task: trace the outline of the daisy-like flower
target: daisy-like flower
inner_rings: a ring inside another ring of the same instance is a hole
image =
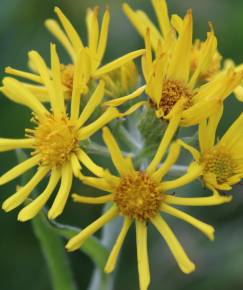
[[[191,152],[195,160],[202,169],[202,178],[206,186],[213,191],[216,196],[219,190],[231,190],[233,185],[240,182],[243,177],[243,154],[242,150],[243,146],[243,113],[236,119],[220,140],[216,141],[216,135],[217,127],[222,115],[223,108],[207,120],[203,121],[199,126],[199,137],[200,151],[186,144],[181,143],[185,148]]]
[[[116,176],[106,171],[103,177],[82,177],[82,181],[88,185],[110,193],[103,196],[97,197],[87,197],[74,194],[73,197],[76,202],[95,204],[100,204],[111,203],[111,207],[107,211],[107,212],[69,241],[66,247],[69,251],[75,250],[82,246],[86,239],[107,223],[118,216],[123,217],[124,221],[122,228],[108,259],[105,269],[107,273],[113,271],[116,261],[124,240],[132,223],[135,222],[136,229],[137,252],[140,289],[145,290],[148,288],[150,281],[150,276],[148,255],[147,248],[147,226],[151,223],[160,232],[174,256],[179,266],[184,273],[190,273],[195,269],[195,265],[190,260],[162,215],[165,213],[185,221],[194,226],[212,240],[214,237],[214,231],[213,227],[200,221],[180,210],[173,207],[173,205],[186,206],[208,206],[223,203],[229,201],[230,197],[217,196],[188,198],[184,197],[178,197],[168,194],[169,191],[182,186],[191,182],[201,174],[201,169],[199,165],[195,164],[191,165],[186,174],[178,179],[167,181],[163,180],[168,171],[178,158],[180,151],[180,144],[176,142],[172,144],[167,157],[160,167],[158,167],[162,159],[176,128],[175,120],[170,123],[166,132],[153,159],[146,169],[142,170],[136,170],[130,157],[124,157],[121,152],[117,143],[108,128],[103,128],[103,138],[110,152],[113,163],[118,172],[119,176]]]
[[[61,80],[65,93],[65,98],[70,98],[72,93],[75,64],[81,66],[80,70],[81,76],[80,81],[82,85],[82,89],[81,93],[87,93],[88,89],[88,84],[91,79],[99,79],[104,75],[116,69],[144,53],[143,49],[138,50],[127,54],[105,65],[101,65],[107,44],[109,23],[110,21],[110,14],[108,9],[105,11],[102,22],[101,27],[99,27],[98,18],[98,7],[87,10],[86,19],[88,38],[88,44],[86,47],[83,43],[77,32],[71,23],[59,8],[56,6],[54,10],[57,15],[62,26],[62,28],[56,20],[50,19],[46,20],[45,24],[48,29],[64,47],[69,55],[71,60],[68,65],[61,64]],[[43,101],[49,101],[46,97],[46,87],[43,86],[43,82],[39,75],[14,69],[10,67],[6,67],[6,72],[13,75],[18,76],[37,83],[37,85],[29,84],[24,84]],[[30,58],[29,64],[33,71],[36,72],[36,67]]]
[[[193,126],[218,111],[222,103],[240,83],[242,79],[242,71],[235,71],[232,67],[219,74],[211,80],[202,85],[197,84],[201,73],[206,71],[214,56],[217,45],[217,41],[212,29],[209,33],[200,53],[199,65],[191,76],[190,71],[192,52],[192,13],[190,9],[182,21],[176,40],[172,37],[172,41],[167,40],[166,44],[159,42],[156,51],[155,59],[152,58],[152,50],[150,36],[150,31],[148,30],[145,38],[146,48],[146,52],[142,59],[142,66],[146,84],[145,90],[150,104],[154,109],[157,117],[161,119],[170,120],[175,117],[175,112],[178,113],[178,107],[180,107],[179,113],[181,116],[180,126]],[[129,100],[127,98],[119,98],[106,102],[106,105],[113,106],[118,106]],[[132,95],[131,99],[136,97]]]
[[[167,4],[165,0],[151,0],[159,25],[159,30],[144,11],[139,10],[135,11],[126,3],[123,5],[123,9],[128,18],[140,35],[145,38],[148,27],[151,33],[151,46],[155,52],[157,48],[158,41],[162,43],[162,45],[166,45],[166,41],[167,42],[175,41],[177,36],[175,31],[179,32],[181,29],[183,24],[183,20],[179,16],[175,14],[170,17],[168,10]],[[213,56],[207,66],[203,70],[201,69],[199,77],[201,81],[205,81],[211,79],[221,70],[221,63],[222,57],[216,48],[214,52]],[[203,46],[206,44],[198,39],[196,39],[192,46],[192,52],[190,69],[191,73],[195,72],[200,64],[201,54],[203,54]]]
[[[3,210],[9,211],[22,204],[34,189],[46,176],[50,175],[48,184],[44,191],[32,202],[19,212],[18,220],[24,221],[34,217],[45,204],[57,186],[60,180],[60,186],[53,204],[48,214],[50,219],[54,219],[61,214],[68,198],[72,183],[73,176],[80,176],[81,164],[96,171],[99,176],[103,175],[103,170],[94,164],[87,154],[80,148],[80,142],[86,140],[101,128],[112,120],[123,115],[114,108],[110,108],[103,113],[95,120],[91,122],[89,120],[91,115],[100,104],[104,95],[105,87],[105,83],[101,80],[81,112],[80,111],[80,99],[82,87],[80,71],[81,67],[77,65],[75,68],[70,113],[67,112],[64,100],[64,94],[61,82],[61,65],[56,50],[55,45],[51,45],[51,55],[52,79],[45,63],[39,54],[31,51],[30,56],[48,93],[50,99],[51,109],[47,110],[31,91],[26,88],[22,83],[12,78],[7,77],[3,81],[4,86],[0,89],[7,97],[16,102],[23,104],[32,110],[33,114],[32,120],[35,125],[34,129],[26,129],[26,138],[22,139],[0,139],[0,151],[5,151],[14,150],[19,148],[32,150],[30,158],[16,166],[0,177],[0,184],[2,185],[14,179],[34,167],[37,167],[37,171],[27,184],[25,185],[3,203]],[[130,108],[126,113],[131,113]]]

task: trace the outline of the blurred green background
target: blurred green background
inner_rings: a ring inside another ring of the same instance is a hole
[[[233,203],[216,208],[187,209],[196,217],[216,226],[216,240],[213,244],[191,227],[182,222],[170,219],[173,228],[191,258],[197,264],[197,270],[192,274],[188,276],[181,273],[164,242],[154,230],[150,230],[149,245],[152,277],[151,290],[183,290],[187,289],[200,290],[243,290],[243,284],[242,272],[243,266],[243,202],[242,185],[237,185],[234,190],[234,198]],[[143,42],[129,23],[121,10],[122,1],[89,0],[0,0],[0,74],[2,79],[4,67],[9,65],[26,70],[27,52],[32,49],[36,49],[48,59],[49,42],[53,39],[45,29],[43,23],[45,19],[54,16],[53,9],[55,5],[59,6],[71,20],[81,35],[85,37],[85,11],[89,6],[99,5],[103,8],[109,4],[112,14],[108,47],[105,62],[125,53],[143,47]],[[17,210],[9,214],[0,212],[1,237],[0,242],[0,290],[51,290],[51,286],[46,265],[37,241],[33,234],[30,223],[20,223],[16,221]],[[243,59],[243,2],[239,0],[200,0],[169,0],[169,6],[171,13],[184,14],[187,8],[192,8],[194,16],[194,36],[204,38],[208,28],[207,24],[209,20],[213,22],[218,39],[220,52],[226,57],[232,58],[239,64]],[[1,118],[0,137],[23,137],[24,128],[29,126],[30,112],[25,108],[15,104],[0,96],[0,112]],[[126,240],[114,290],[138,290],[138,280],[136,264],[136,252],[134,236],[134,228]],[[74,204],[70,201],[60,221],[83,227],[100,215],[100,206],[82,206]],[[83,254],[77,252],[69,255],[78,285],[79,290],[86,290],[93,268],[92,262]],[[224,120],[220,126],[220,135],[242,110],[242,106],[232,97],[226,102]],[[13,152],[0,155],[0,173],[4,172],[17,162]],[[134,7],[144,9],[155,19],[150,3],[146,0],[128,1]],[[15,191],[16,181],[6,186],[2,186],[0,190],[0,198],[1,202]],[[206,192],[197,181],[189,188],[195,195]],[[189,189],[185,188],[183,193]]]

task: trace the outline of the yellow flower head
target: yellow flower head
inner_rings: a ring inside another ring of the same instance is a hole
[[[120,114],[116,108],[110,108],[102,113],[97,119],[91,122],[89,120],[92,114],[100,104],[104,95],[105,89],[105,84],[103,80],[100,81],[84,107],[80,113],[80,107],[82,87],[80,67],[75,65],[74,71],[70,112],[67,112],[64,100],[64,93],[62,84],[61,65],[56,50],[55,45],[51,45],[51,73],[41,56],[37,52],[33,51],[29,53],[30,57],[38,72],[41,80],[50,100],[51,109],[47,110],[34,94],[20,82],[7,76],[3,81],[3,86],[1,90],[7,97],[16,102],[24,105],[31,109],[33,113],[33,118],[34,128],[30,129],[26,129],[26,138],[22,139],[0,139],[0,151],[7,151],[19,148],[28,149],[32,150],[30,158],[10,170],[0,177],[0,184],[2,185],[16,178],[32,168],[37,166],[37,171],[27,184],[21,188],[14,194],[4,202],[3,207],[4,211],[9,211],[22,204],[44,177],[50,175],[48,184],[44,191],[31,203],[22,210],[18,215],[19,220],[24,221],[34,217],[47,201],[60,181],[60,187],[53,204],[49,212],[49,218],[53,219],[62,213],[71,188],[73,176],[80,176],[81,164],[84,164],[88,169],[92,168],[99,177],[103,174],[103,169],[95,165],[89,157],[80,146],[80,141],[86,140],[101,128],[115,118],[123,116],[132,112],[130,108],[125,114]]]
[[[214,192],[214,194],[218,194],[218,190],[231,190],[233,185],[240,182],[243,177],[243,155],[242,151],[243,145],[243,114],[241,114],[235,122],[231,126],[220,140],[216,141],[216,133],[218,124],[222,115],[223,109],[222,109],[216,114],[212,116],[207,120],[203,121],[199,126],[199,136],[200,152],[188,145],[184,144],[186,148],[191,152],[195,160],[202,168],[202,177],[206,186]]]
[[[88,89],[88,84],[91,79],[99,79],[104,75],[120,67],[135,58],[143,54],[144,50],[142,49],[129,53],[103,66],[101,65],[107,44],[109,23],[110,21],[110,14],[107,8],[103,17],[101,26],[99,25],[98,16],[99,9],[97,8],[87,10],[86,19],[88,38],[88,43],[86,47],[72,24],[57,6],[54,10],[57,15],[62,26],[55,20],[51,19],[46,20],[45,24],[48,29],[56,38],[59,41],[70,56],[70,63],[66,65],[61,64],[61,81],[65,94],[65,98],[70,98],[72,93],[73,80],[75,67],[79,67],[81,76],[80,80],[82,85],[82,93],[87,93]],[[38,96],[41,101],[49,101],[46,97],[46,90],[41,79],[37,73],[37,68],[30,57],[29,62],[30,67],[35,73],[30,73],[17,70],[10,67],[6,67],[6,72],[26,79],[37,83],[37,85],[25,84],[30,90]]]
[[[165,0],[151,0],[159,25],[159,30],[153,23],[150,19],[146,13],[140,10],[135,11],[127,4],[123,4],[123,9],[126,15],[137,31],[145,39],[147,29],[149,29],[151,34],[151,45],[154,51],[158,50],[157,49],[158,42],[160,42],[164,45],[173,38],[175,40],[177,36],[175,32],[180,30],[183,24],[183,20],[179,16],[175,14],[170,17],[168,10],[167,4]],[[215,76],[221,69],[221,63],[222,57],[216,47],[214,54],[212,58],[208,64],[208,67],[200,71],[200,80],[203,81],[208,80]],[[197,39],[193,44],[191,48],[192,50],[191,63],[190,68],[192,73],[196,71],[198,66],[200,65],[201,54],[203,53],[203,47],[205,43]]]
[[[149,99],[149,103],[155,111],[157,117],[161,119],[170,120],[178,114],[181,116],[180,126],[191,126],[199,123],[217,111],[223,102],[240,83],[242,79],[242,71],[236,71],[232,68],[227,69],[216,76],[204,84],[200,84],[200,76],[206,73],[215,55],[217,45],[217,41],[213,29],[208,33],[207,38],[200,49],[200,57],[198,60],[197,68],[191,74],[192,44],[192,30],[193,26],[191,9],[189,10],[183,19],[176,26],[178,37],[174,38],[174,30],[168,32],[166,40],[159,41],[155,53],[155,58],[153,59],[152,52],[151,31],[148,29],[145,36],[146,52],[142,59],[142,66],[144,77],[146,82],[145,91]],[[105,104],[112,106],[116,106],[125,102],[129,99],[120,98],[113,101],[109,101]],[[130,99],[135,97],[131,94]]]
[[[191,165],[186,174],[178,179],[167,181],[163,180],[169,169],[176,161],[180,152],[180,143],[176,142],[172,144],[167,157],[160,167],[158,167],[176,130],[176,124],[172,120],[159,146],[158,150],[153,159],[146,169],[142,170],[136,170],[130,157],[124,157],[121,152],[117,143],[108,128],[103,128],[103,138],[110,152],[113,163],[117,170],[118,176],[113,175],[106,171],[102,177],[82,177],[82,181],[88,185],[110,193],[99,197],[87,197],[74,194],[73,197],[76,202],[95,204],[113,203],[107,212],[69,241],[66,247],[69,251],[77,250],[84,243],[87,238],[111,220],[118,216],[122,216],[124,220],[122,228],[108,259],[105,269],[107,273],[113,271],[116,261],[124,240],[132,222],[134,221],[136,226],[137,252],[140,289],[145,290],[148,288],[150,281],[150,275],[147,248],[147,226],[150,222],[160,232],[174,256],[179,266],[184,273],[190,273],[195,269],[195,265],[190,261],[181,245],[171,229],[161,214],[166,213],[185,221],[197,228],[212,240],[214,236],[214,231],[213,227],[200,221],[180,210],[173,207],[173,205],[208,206],[227,202],[231,198],[218,196],[188,198],[184,197],[177,197],[169,194],[168,191],[175,189],[189,183],[197,178],[201,173],[201,167],[196,164]]]

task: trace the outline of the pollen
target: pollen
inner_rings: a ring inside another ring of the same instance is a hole
[[[185,102],[184,109],[188,109],[192,104],[192,98],[193,94],[192,93],[181,81],[175,80],[166,79],[163,84],[163,86],[161,98],[159,105],[159,106],[163,111],[165,116],[168,115],[177,102],[178,101],[182,98],[184,98]]]
[[[74,70],[74,66],[73,64],[70,64],[66,65],[61,65],[61,78],[62,84],[66,87],[69,98],[70,97],[72,92],[73,86]]]
[[[76,153],[79,147],[78,136],[78,130],[70,120],[66,116],[54,117],[53,115],[49,115],[39,120],[36,118],[33,120],[37,125],[35,129],[26,129],[27,136],[35,139],[35,150],[32,154],[39,154],[41,157],[41,161],[43,165],[51,166],[51,168],[55,167],[59,167],[63,165],[66,161],[70,160],[71,154]]]
[[[119,185],[116,190],[114,196],[114,200],[117,205],[119,210],[121,214],[130,218],[134,218],[139,220],[146,221],[154,216],[158,213],[161,203],[163,199],[163,195],[157,188],[157,184],[149,177],[147,173],[138,171],[132,175],[128,175],[122,178]]]
[[[221,147],[216,147],[211,150],[205,154],[202,161],[203,161],[204,167],[204,172],[206,173],[210,172],[215,174],[217,182],[220,184],[227,182],[228,178],[229,178],[234,175],[236,165],[231,155],[224,146],[219,146]]]

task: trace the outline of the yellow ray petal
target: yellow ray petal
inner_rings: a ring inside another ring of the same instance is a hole
[[[42,79],[39,75],[35,75],[35,74],[22,71],[9,67],[6,67],[5,69],[5,73],[20,77],[28,80],[42,84],[43,84],[43,80]]]
[[[165,212],[182,220],[190,224],[206,235],[210,240],[214,240],[214,229],[212,226],[200,221],[197,219],[189,215],[164,203],[161,206],[161,211]]]
[[[240,115],[234,122],[231,126],[226,132],[222,138],[221,137],[220,143],[223,144],[228,145],[226,146],[231,146],[235,144],[238,139],[239,141],[240,137],[242,137],[243,119],[243,113],[240,114]],[[240,131],[241,133],[241,134],[239,133]]]
[[[84,140],[88,138],[96,132],[101,128],[116,118],[120,117],[121,115],[117,109],[113,107],[111,107],[107,109],[100,117],[90,124],[81,128],[79,131],[79,138],[80,140]]]
[[[134,51],[123,56],[105,65],[100,68],[95,72],[94,77],[97,78],[101,77],[103,75],[120,67],[126,63],[144,54],[145,53],[145,49],[139,49],[141,50]]]
[[[92,54],[92,55],[96,55],[98,43],[99,33],[99,26],[97,17],[98,15],[98,10],[99,10],[98,6],[97,6],[92,9],[88,8],[86,16],[86,20],[88,39],[88,46]]]
[[[194,271],[195,270],[195,266],[194,264],[188,257],[178,240],[171,229],[168,225],[163,218],[158,215],[152,219],[151,220],[151,221],[163,237],[165,240],[172,253],[176,260],[180,268],[184,273],[188,274]]]
[[[74,61],[75,63],[75,53],[72,45],[67,37],[61,28],[59,24],[55,20],[51,19],[47,19],[45,22],[45,24],[46,28],[50,31],[63,46],[64,47],[71,58],[73,63]]]
[[[73,175],[71,166],[68,161],[66,164],[62,166],[61,173],[61,182],[59,190],[53,203],[51,208],[48,213],[49,220],[50,219],[54,219],[62,213],[68,198],[72,184]]]
[[[61,67],[58,55],[56,50],[56,46],[53,44],[51,44],[51,62],[53,79],[53,83],[55,94],[55,103],[53,103],[53,106],[56,106],[56,108],[53,108],[54,113],[55,111],[59,113],[60,114],[65,114],[66,112],[64,97],[64,93],[62,84],[61,75]]]
[[[196,161],[198,162],[201,156],[200,152],[193,147],[189,145],[183,141],[181,140],[176,141],[184,148],[190,152],[195,160]]]
[[[49,168],[41,166],[35,174],[30,180],[27,184],[22,187],[14,194],[6,200],[4,202],[2,206],[3,210],[7,212],[8,212],[14,209],[24,202],[25,200],[30,194],[33,190],[46,175],[48,173],[49,169]]]
[[[88,177],[83,177],[82,180],[83,183],[90,186],[104,191],[111,192],[113,191],[113,188],[110,183],[108,183],[106,179],[102,178]]]
[[[104,214],[94,222],[87,227],[78,234],[69,240],[69,241],[66,245],[66,249],[69,251],[73,251],[78,249],[82,246],[86,239],[97,231],[103,226],[118,215],[118,211],[116,207],[114,206],[113,206]]]
[[[146,87],[145,85],[137,89],[132,93],[126,96],[114,99],[114,100],[107,101],[102,104],[105,106],[119,106],[126,102],[138,97],[143,93]]]
[[[80,106],[80,102],[81,94],[82,94],[86,93],[87,87],[87,83],[89,79],[90,75],[90,70],[89,66],[91,66],[90,61],[89,55],[87,54],[87,50],[88,49],[84,48],[77,54],[77,59],[75,63],[73,80],[73,84],[71,100],[71,109],[70,118],[75,121],[77,120],[79,116]]]
[[[114,246],[113,247],[106,264],[105,267],[104,271],[107,273],[111,273],[114,269],[117,261],[118,256],[124,241],[128,231],[130,227],[132,222],[129,218],[125,218],[124,221],[122,228],[116,241]]]
[[[41,158],[40,155],[36,155],[36,156],[29,158],[11,169],[4,174],[0,177],[0,185],[2,185],[14,179],[27,171],[35,166],[39,163]]]
[[[190,206],[212,206],[222,204],[228,202],[232,200],[232,197],[230,196],[226,196],[214,195],[207,197],[195,197],[187,198],[174,196],[168,195],[167,194],[165,202],[169,204],[175,205]]]
[[[96,197],[80,196],[82,195],[76,194],[72,194],[73,201],[76,202],[80,203],[95,204],[103,204],[109,202],[113,200],[113,194],[107,194],[102,196]]]
[[[158,182],[162,181],[161,180],[167,173],[171,167],[176,161],[177,160],[180,153],[180,146],[177,141],[171,145],[170,150],[166,159],[159,169],[152,175],[154,180],[155,179]]]
[[[136,220],[136,236],[137,256],[138,269],[139,275],[139,279],[140,289],[143,290],[147,290],[149,286],[150,282],[150,278],[149,261],[148,257],[147,240],[147,227],[146,223]]]
[[[151,174],[154,172],[161,161],[177,129],[180,121],[180,117],[179,116],[175,116],[169,123],[169,124],[163,137],[155,155],[148,167],[146,171],[150,174]]]
[[[53,169],[47,186],[43,192],[29,204],[22,209],[19,213],[18,216],[18,220],[24,222],[31,219],[37,215],[42,208],[43,208],[53,192],[57,184],[60,179],[60,171],[55,169]]]
[[[44,83],[48,91],[50,99],[52,109],[54,113],[55,114],[59,114],[60,112],[59,102],[57,94],[55,91],[53,84],[51,80],[50,72],[44,60],[37,51],[30,51],[28,54],[31,61],[34,63],[37,70],[43,80]],[[55,46],[51,45],[51,50],[52,68],[52,72],[53,74],[55,69],[55,74],[58,70],[57,65],[57,55],[54,56],[54,47]],[[60,72],[60,66],[59,68],[59,74]],[[55,64],[52,63],[55,62]],[[52,66],[55,65],[55,67]]]
[[[153,0],[150,2],[152,2],[159,24],[161,32],[162,32],[164,37],[166,38],[166,37],[171,30],[173,28],[171,28],[169,16],[168,11],[167,4],[165,0]]]
[[[49,102],[50,100],[47,89],[45,88],[47,87],[42,86],[34,85],[26,83],[23,83],[26,88],[34,95],[35,95],[37,99],[41,102]]]
[[[23,139],[14,139],[0,138],[0,152],[10,151],[11,150],[23,148],[33,148],[34,140],[33,138]]]
[[[81,127],[89,118],[95,110],[100,104],[104,96],[105,88],[105,82],[102,80],[101,80],[95,90],[91,97],[89,99],[80,116],[78,120],[78,127]]]
[[[103,138],[105,143],[108,148],[109,152],[110,152],[112,161],[120,175],[123,176],[129,174],[125,159],[123,156],[121,151],[115,139],[110,131],[106,126],[104,129],[103,127]]]
[[[189,168],[187,173],[181,177],[178,178],[173,180],[169,181],[162,182],[160,186],[158,188],[161,190],[165,191],[177,188],[185,185],[193,181],[199,177],[202,173],[203,168],[197,163],[192,163]]]
[[[10,99],[22,104],[26,105],[28,107],[39,116],[45,115],[49,113],[48,112],[47,110],[33,94],[22,84],[18,81],[12,78],[8,77],[7,77],[3,79],[4,90],[6,87],[7,91],[7,92],[6,96],[10,98]]]
[[[54,10],[62,24],[63,27],[69,39],[73,46],[74,50],[76,54],[83,48],[83,44],[78,34],[74,28],[71,23],[58,7],[54,7],[56,8]]]
[[[71,160],[71,165],[74,176],[78,178],[81,177],[81,172],[80,172],[82,167],[81,166],[80,162],[76,154],[74,153],[71,154],[70,162]]]
[[[191,60],[192,38],[192,14],[191,10],[189,10],[183,21],[183,27],[179,35],[178,39],[176,43],[174,52],[173,53],[171,63],[168,72],[168,77],[174,79],[182,81],[186,83],[187,83],[189,75]]]
[[[97,51],[97,56],[99,60],[99,62],[100,64],[102,60],[106,49],[108,36],[108,32],[110,20],[110,13],[108,8],[106,8],[103,18],[102,22],[101,29],[98,46]]]
[[[78,153],[78,157],[81,163],[82,163],[94,174],[98,177],[103,177],[104,173],[104,169],[101,167],[95,164],[89,156],[82,150],[81,149]]]

